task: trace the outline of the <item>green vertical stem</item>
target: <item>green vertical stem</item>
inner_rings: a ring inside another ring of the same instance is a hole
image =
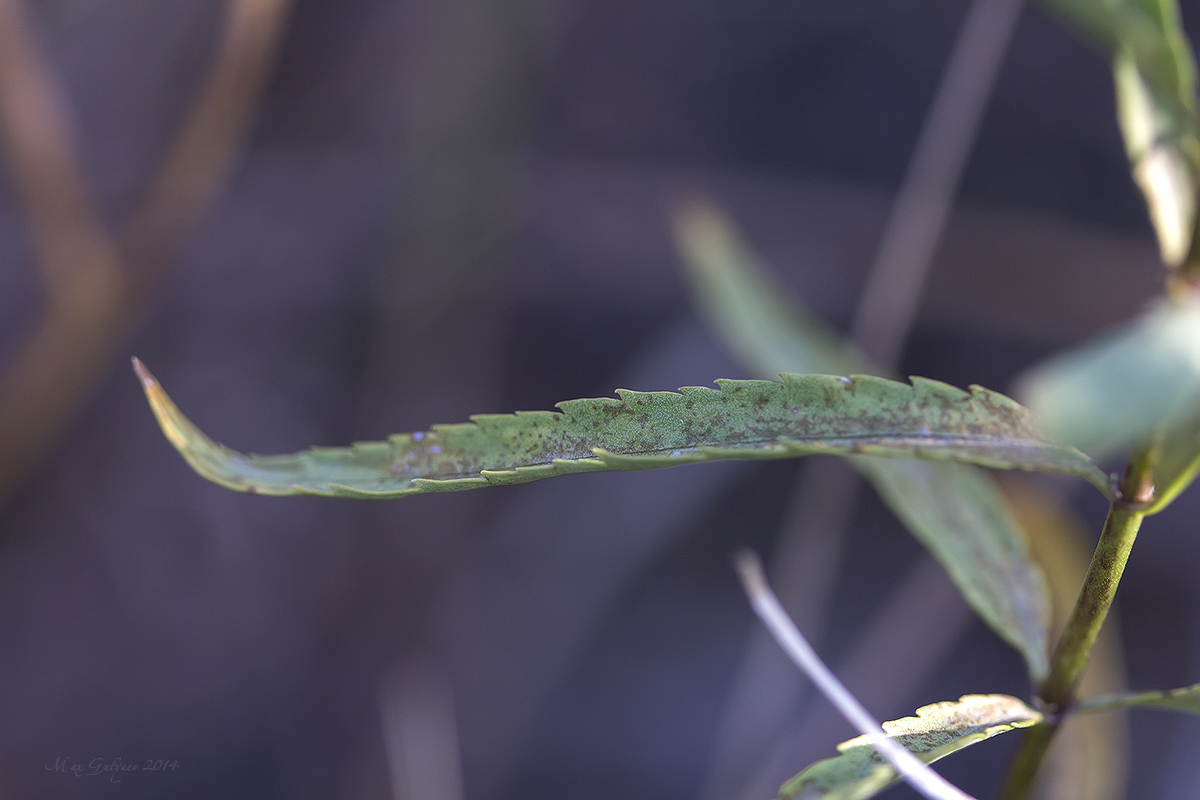
[[[1109,611],[1144,514],[1140,506],[1131,510],[1118,500],[1111,509],[1078,600],[1051,663],[1051,671],[1038,696],[1055,715],[1066,709],[1072,701],[1078,683],[1086,667],[1096,639]]]
[[[1157,457],[1157,447],[1152,445],[1137,452],[1125,472],[1111,506],[1078,599],[1052,658],[1049,675],[1038,691],[1037,698],[1047,714],[1048,723],[1032,729],[1026,734],[1010,768],[1006,783],[1000,794],[1001,800],[1023,800],[1028,797],[1039,767],[1047,752],[1063,716],[1073,703],[1078,684],[1087,666],[1093,647],[1110,609],[1147,506],[1153,495],[1153,467]]]

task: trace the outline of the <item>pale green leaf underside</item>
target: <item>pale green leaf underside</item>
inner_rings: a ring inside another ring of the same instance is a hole
[[[942,702],[917,709],[916,716],[883,723],[884,730],[891,738],[927,763],[931,763],[964,748],[1002,733],[1039,724],[1043,716],[1016,698],[1005,695],[964,695],[958,702]],[[881,758],[865,736],[860,736],[838,745],[839,755],[813,764],[784,784],[780,791],[780,800],[865,800],[897,781],[899,777],[895,769]]]
[[[967,464],[853,456],[852,463],[867,478],[906,527],[937,558],[976,613],[1024,657],[1033,683],[1040,683],[1048,669],[1049,598],[1041,572],[1031,560],[1020,531],[1001,493],[989,475]],[[784,371],[873,371],[864,357],[840,345],[835,335],[773,284],[768,274],[722,213],[712,206],[693,204],[679,211],[676,219],[679,244],[699,306],[736,356],[751,370],[765,376]]]
[[[1200,302],[1181,300],[1163,302],[1139,318],[1104,336],[1039,364],[1021,379],[1017,395],[1038,414],[1047,432],[1086,451],[1095,458],[1104,458],[1149,436],[1158,425],[1177,425],[1200,411]],[[1171,455],[1188,462],[1195,452]],[[1191,443],[1175,439],[1173,445],[1191,447]]]
[[[1084,30],[1110,53],[1113,64],[1119,119],[1134,177],[1147,201],[1165,261],[1177,265],[1187,256],[1195,228],[1197,183],[1200,176],[1200,152],[1196,108],[1196,80],[1194,56],[1182,29],[1176,0],[1040,0],[1046,6]]]
[[[1155,497],[1147,513],[1155,513],[1166,507],[1195,480],[1200,471],[1200,412],[1181,422],[1165,426],[1157,435],[1160,449],[1158,461],[1154,467]]]
[[[677,392],[617,391],[618,397],[559,402],[558,410],[472,416],[472,422],[434,426],[430,431],[392,435],[386,441],[358,443],[350,447],[318,447],[289,455],[245,455],[216,444],[184,417],[145,368],[137,364],[149,401],[167,437],[199,474],[230,489],[270,495],[316,495],[361,498],[385,498],[523,482],[572,473],[656,468],[721,459],[779,459],[815,454],[865,454],[967,461],[997,468],[1051,471],[1081,475],[1104,487],[1104,474],[1080,452],[1042,438],[1028,411],[1005,396],[974,386],[969,393],[936,381],[916,378],[911,385],[865,376],[782,376],[782,382],[718,380],[718,388],[686,387]]]
[[[966,464],[854,457],[852,463],[872,484],[890,508],[920,542],[938,559],[969,605],[1001,637],[1023,656],[1032,682],[1037,685],[1048,675],[1050,603],[1044,577],[1031,558],[1017,524],[993,479],[985,472]]]
[[[1200,715],[1200,683],[1191,686],[1170,690],[1122,695],[1109,695],[1093,698],[1080,702],[1074,710],[1081,712],[1088,712],[1110,710],[1133,707],[1151,707]]]

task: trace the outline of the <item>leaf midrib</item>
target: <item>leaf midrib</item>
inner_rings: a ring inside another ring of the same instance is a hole
[[[1000,437],[964,434],[923,437],[907,435],[851,434],[834,436],[815,436],[804,439],[795,439],[785,436],[740,440],[734,443],[722,441],[704,441],[675,447],[643,450],[592,448],[590,454],[573,454],[553,457],[545,460],[520,462],[508,467],[484,468],[473,471],[428,473],[411,477],[425,479],[475,477],[482,472],[501,472],[528,467],[547,466],[562,461],[600,460],[597,451],[625,457],[705,455],[699,448],[711,448],[728,450],[753,448],[767,445],[787,443],[801,445],[811,443],[836,444],[842,442],[873,442],[902,445],[911,441],[915,459],[920,460],[918,454],[925,447],[936,446],[940,443],[963,443],[988,446],[993,449],[1014,451],[1031,450],[1056,450],[1054,446],[1035,439],[1023,439],[1015,441],[1010,437]],[[951,454],[945,460],[962,462]]]

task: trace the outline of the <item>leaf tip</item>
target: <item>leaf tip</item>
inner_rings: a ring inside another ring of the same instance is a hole
[[[212,442],[190,422],[179,410],[157,380],[140,359],[133,357],[132,362],[134,370],[142,384],[145,395],[160,428],[170,443],[187,459],[196,442],[204,442],[211,446]]]
[[[131,360],[134,371],[141,382],[144,389],[148,391],[157,384],[157,381],[144,364],[138,357],[133,356]]]

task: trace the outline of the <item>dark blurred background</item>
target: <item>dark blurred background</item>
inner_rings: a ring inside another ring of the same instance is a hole
[[[15,52],[41,60],[78,161],[63,186],[82,186],[95,251],[132,274],[92,327],[53,337],[54,278],[46,279],[30,192],[54,151],[29,179],[19,134],[8,134],[0,186],[0,367],[46,378],[46,394],[8,415],[9,428],[42,433],[12,451],[0,522],[0,795],[15,798],[306,798],[468,800],[736,798],[734,787],[759,778],[772,787],[853,734],[808,693],[794,703],[786,764],[731,763],[720,733],[743,650],[755,626],[728,561],[740,544],[768,553],[791,517],[796,474],[827,462],[704,465],[661,471],[580,476],[485,491],[373,503],[237,495],[195,477],[158,431],[128,363],[139,355],[197,424],[232,447],[265,454],[335,444],[627,388],[666,389],[744,374],[692,310],[668,223],[674,201],[704,191],[725,207],[792,293],[843,331],[966,6],[957,0],[407,0],[25,0],[1,0],[9,79]],[[1034,7],[1025,8],[993,94],[901,371],[1001,389],[1036,359],[1133,315],[1160,290],[1162,268],[1115,124],[1110,72],[1102,56]],[[970,692],[1030,693],[1019,659],[934,579],[912,606],[941,616],[909,619],[873,652],[859,649],[923,559],[918,547],[870,492],[861,491],[817,648],[883,718]],[[1200,679],[1200,499],[1195,491],[1146,525],[1119,599],[1129,687],[1174,688]],[[1200,720],[1145,711],[1131,716],[1130,796],[1184,800],[1200,787]],[[1016,737],[1002,737],[943,762],[946,774],[974,794],[990,795]],[[77,778],[54,765],[177,761],[165,771]],[[208,96],[218,121],[191,151],[178,141]],[[1098,498],[1078,489],[1070,495],[1093,532],[1105,511]]]

